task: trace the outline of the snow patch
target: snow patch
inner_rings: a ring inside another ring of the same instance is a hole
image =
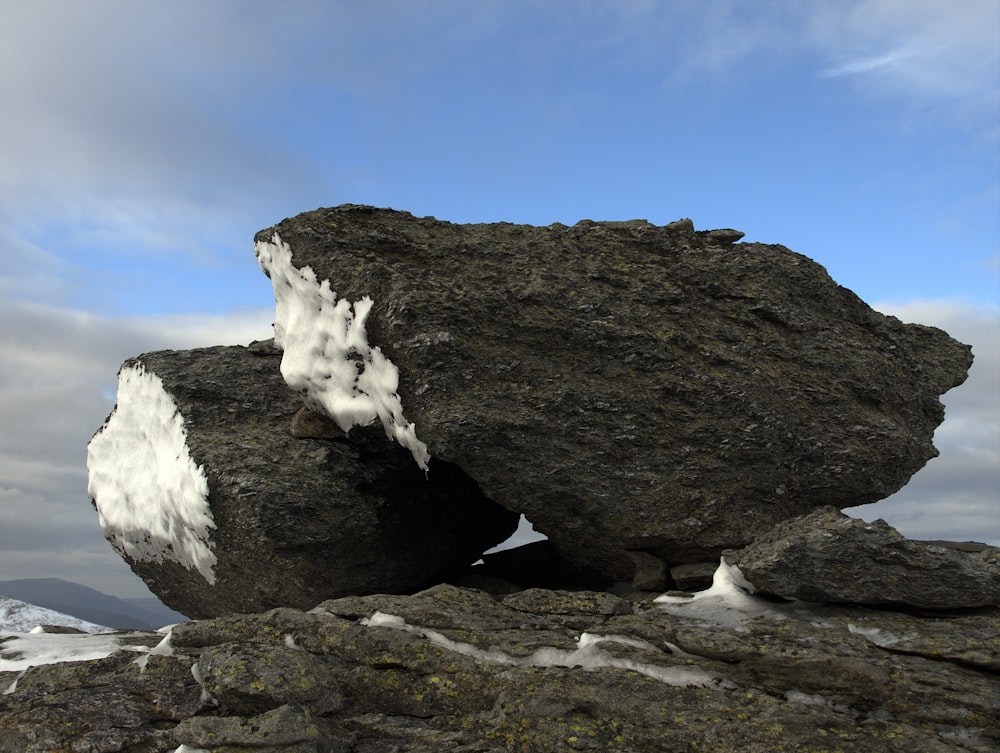
[[[116,408],[102,428],[90,441],[87,454],[88,492],[98,511],[100,524],[105,536],[118,552],[140,561],[173,561],[197,570],[209,584],[214,584],[216,558],[211,549],[210,532],[215,526],[208,500],[208,483],[203,468],[195,464],[189,454],[184,420],[159,377],[146,371],[141,365],[123,367],[119,373]]]
[[[87,661],[104,658],[122,649],[131,651],[148,652],[149,648],[143,645],[132,645],[128,643],[129,637],[143,635],[138,633],[92,634],[76,634],[35,632],[27,633],[12,633],[0,632],[0,671],[4,672],[25,670],[29,667],[54,663]],[[5,692],[13,692],[9,687]]]
[[[190,671],[193,678],[199,686],[201,691],[200,700],[203,705],[210,704],[219,705],[209,691],[197,661],[190,666]]]
[[[851,634],[860,635],[875,645],[883,648],[891,646],[903,639],[888,631],[878,628],[868,628],[849,623],[848,628]]]
[[[140,673],[145,671],[150,656],[154,655],[171,656],[175,653],[171,643],[172,631],[172,626],[166,630],[166,636],[154,647],[143,654],[133,661],[140,669]]]
[[[791,602],[784,604],[770,602],[752,595],[753,586],[748,582],[737,566],[727,564],[723,559],[714,574],[712,587],[691,595],[683,597],[667,594],[661,595],[654,600],[660,609],[668,614],[700,621],[705,624],[729,628],[741,632],[747,632],[746,622],[755,617],[764,617],[776,620],[811,618],[817,627],[834,627],[831,623],[824,621],[811,611],[813,605],[806,602]]]
[[[805,705],[817,707],[827,706],[831,706],[829,700],[822,695],[810,694],[795,690],[787,690],[784,695],[788,701]]]
[[[610,655],[599,647],[601,643],[612,642],[636,648],[658,650],[646,641],[628,636],[583,633],[578,640],[576,649],[571,650],[548,647],[539,648],[528,657],[514,657],[496,648],[484,650],[467,643],[454,641],[435,630],[409,624],[401,617],[376,611],[371,617],[361,620],[360,624],[369,627],[382,627],[410,632],[425,638],[431,643],[447,650],[485,661],[522,667],[578,667],[588,670],[611,667],[634,671],[669,685],[684,687],[733,687],[731,683],[720,677],[693,667],[663,666]]]
[[[329,416],[347,433],[353,426],[366,425],[379,418],[388,437],[409,449],[418,465],[426,471],[430,456],[425,443],[418,439],[414,425],[405,419],[398,390],[399,370],[377,347],[369,345],[365,324],[374,302],[368,295],[352,304],[345,298],[338,299],[328,280],[318,281],[311,267],[295,268],[290,248],[275,232],[270,243],[258,241],[254,248],[260,265],[272,282],[276,305],[274,328],[276,345],[283,349],[281,372],[286,384],[301,393],[305,402],[312,410]]]

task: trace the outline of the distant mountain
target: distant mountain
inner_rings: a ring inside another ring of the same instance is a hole
[[[123,600],[82,585],[54,578],[0,581],[0,596],[24,602],[100,625],[116,629],[156,629],[167,624],[186,621],[186,617],[162,605],[155,598],[144,598]]]
[[[41,625],[52,625],[77,629],[89,633],[108,632],[110,628],[79,619],[75,617],[18,600],[4,597],[0,597],[0,631],[20,633],[26,633]]]

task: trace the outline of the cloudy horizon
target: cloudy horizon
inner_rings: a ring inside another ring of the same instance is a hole
[[[270,336],[274,297],[253,256],[253,233],[305,210],[351,202],[386,206],[456,222],[505,221],[536,224],[644,217],[657,224],[691,216],[698,228],[733,227],[748,233],[744,240],[781,243],[827,267],[832,277],[880,311],[943,329],[975,349],[969,381],[945,395],[946,419],[934,438],[941,453],[891,499],[845,512],[867,519],[882,517],[912,538],[1000,541],[1000,162],[1000,5],[990,0],[961,0],[946,7],[932,0],[855,0],[832,4],[722,0],[580,0],[573,15],[538,0],[432,0],[418,6],[400,0],[133,3],[122,0],[0,0],[0,421],[0,579],[61,576],[118,596],[146,596],[145,588],[104,541],[86,494],[86,444],[114,405],[115,374],[122,361],[145,351],[243,343]]]

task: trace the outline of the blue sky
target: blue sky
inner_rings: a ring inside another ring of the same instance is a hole
[[[267,336],[273,298],[251,252],[253,233],[299,211],[349,202],[388,206],[452,221],[575,222],[581,219],[645,218],[658,224],[690,216],[698,228],[735,227],[749,240],[784,244],[821,262],[839,282],[882,310],[941,327],[974,346],[978,361],[968,384],[948,395],[949,419],[939,432],[941,454],[901,494],[873,510],[910,535],[1000,540],[1000,428],[1000,255],[1000,4],[994,0],[774,0],[336,0],[127,2],[123,0],[0,0],[0,316],[0,414],[7,437],[0,446],[0,577],[55,576],[130,594],[134,580],[106,549],[85,495],[84,446],[113,404],[114,375],[122,358],[156,348],[231,343]]]

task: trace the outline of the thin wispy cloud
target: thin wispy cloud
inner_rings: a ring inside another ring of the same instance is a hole
[[[881,55],[853,60],[822,71],[820,75],[827,78],[834,78],[866,74],[898,66],[913,55],[912,51],[905,49],[898,49]]]
[[[986,128],[993,122],[1000,95],[997,72],[1000,68],[1000,4],[992,0],[960,0],[944,3],[934,0],[859,0],[851,3],[810,4],[808,13],[803,18],[803,40],[830,62],[818,70],[821,78],[851,77],[882,94],[919,103],[946,102],[963,108],[977,128]]]

